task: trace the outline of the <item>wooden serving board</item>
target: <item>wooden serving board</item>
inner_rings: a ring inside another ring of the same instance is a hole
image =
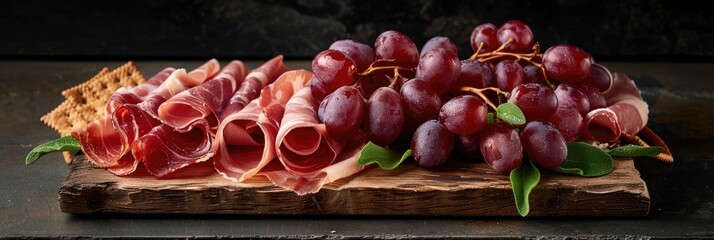
[[[451,160],[437,169],[427,170],[410,163],[391,171],[385,171],[378,168],[370,168],[354,176],[327,185],[319,193],[300,196],[274,186],[265,178],[256,177],[245,183],[238,183],[227,180],[212,170],[210,163],[204,163],[176,179],[156,179],[146,174],[128,177],[118,177],[105,170],[94,167],[83,154],[76,157],[60,190],[60,207],[63,212],[82,214],[100,212],[128,213],[237,214],[311,215],[318,214],[341,215],[473,216],[518,216],[508,176],[493,171],[484,163]],[[632,158],[615,159],[615,169],[610,175],[594,178],[587,178],[542,171],[541,181],[530,196],[530,216],[646,216],[649,210],[650,198],[646,186],[635,167]]]

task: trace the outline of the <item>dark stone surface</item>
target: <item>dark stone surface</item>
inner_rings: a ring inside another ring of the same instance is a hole
[[[714,126],[710,123],[714,116],[714,82],[710,80],[714,73],[714,64],[648,63],[627,63],[605,62],[605,66],[616,72],[627,72],[642,88],[643,95],[650,101],[650,126],[669,144],[675,157],[675,164],[664,164],[648,158],[636,159],[636,165],[647,185],[652,199],[650,215],[640,218],[440,218],[363,217],[269,216],[159,215],[71,215],[60,212],[58,204],[58,190],[68,170],[60,154],[47,155],[30,166],[24,165],[24,156],[36,145],[56,138],[57,134],[39,122],[39,117],[61,102],[60,91],[84,81],[105,66],[115,68],[123,63],[116,61],[74,62],[62,61],[0,61],[0,129],[0,230],[0,238],[36,237],[95,238],[162,237],[181,238],[250,237],[327,238],[335,239],[366,238],[456,238],[460,237],[585,238],[607,239],[618,238],[714,238],[714,176],[712,168],[714,161]],[[192,68],[201,63],[196,61],[140,61],[136,64],[146,76],[168,66]],[[293,68],[310,66],[308,62],[289,62]],[[249,67],[256,67],[260,62],[248,62]]]
[[[507,0],[463,1],[447,1],[425,0],[418,1],[330,0],[266,1],[251,0],[241,1],[194,1],[190,0],[128,1],[96,1],[86,0],[68,1],[12,0],[0,2],[0,29],[3,33],[0,39],[0,57],[7,59],[37,58],[114,59],[121,57],[151,59],[220,57],[225,59],[234,57],[258,59],[283,54],[292,59],[309,59],[337,39],[350,38],[371,43],[381,31],[393,29],[407,33],[420,46],[432,36],[441,35],[451,37],[459,44],[462,58],[472,53],[468,43],[471,30],[480,23],[492,22],[498,25],[509,19],[521,19],[530,25],[538,41],[544,46],[563,43],[570,43],[581,47],[600,60],[667,60],[714,61],[714,46],[708,42],[714,38],[714,16],[700,1],[647,1],[643,0],[625,1],[612,0],[598,1],[535,1],[527,2]]]

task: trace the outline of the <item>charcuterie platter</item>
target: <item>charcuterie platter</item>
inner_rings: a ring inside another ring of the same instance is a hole
[[[668,162],[674,161],[665,143],[647,127],[649,109],[634,82],[624,73],[612,73],[581,48],[565,44],[552,46],[543,52],[528,26],[519,20],[509,20],[498,28],[487,22],[473,29],[471,44],[474,54],[461,61],[454,41],[438,35],[424,44],[420,52],[409,36],[394,30],[382,32],[372,46],[347,39],[337,41],[313,58],[311,69],[288,69],[280,54],[250,70],[241,60],[233,60],[224,65],[214,58],[193,69],[170,65],[145,80],[131,62],[111,72],[103,70],[94,79],[63,92],[67,100],[41,120],[65,136],[32,150],[27,159],[28,165],[46,152],[80,150],[83,154],[68,158],[72,168],[60,191],[61,210],[73,213],[113,212],[130,213],[333,214],[377,215],[558,216],[643,216],[649,212],[649,195],[631,157],[649,157]]]

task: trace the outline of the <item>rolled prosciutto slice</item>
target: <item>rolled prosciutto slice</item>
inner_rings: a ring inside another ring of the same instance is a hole
[[[303,70],[285,72],[273,83],[269,85],[262,90],[259,98],[252,101],[241,111],[227,115],[220,124],[216,137],[216,150],[214,158],[214,165],[217,171],[225,177],[234,181],[243,181],[253,176],[275,158],[275,141],[278,131],[278,126],[283,116],[285,105],[294,93],[307,86],[312,75],[309,71]]]
[[[350,139],[338,139],[330,137],[324,124],[319,123],[317,113],[319,103],[313,96],[309,88],[303,88],[292,97],[287,104],[276,139],[276,153],[285,170],[265,172],[265,174],[271,181],[277,185],[295,192],[300,195],[316,192],[325,184],[356,173],[362,170],[362,166],[357,165],[355,159],[361,148],[366,142],[366,138],[362,132],[354,137],[350,146],[357,149],[350,149],[347,144]]]
[[[105,115],[109,115],[115,111],[119,106],[126,104],[136,104],[141,102],[152,92],[166,80],[175,70],[174,68],[168,67],[158,73],[152,77],[147,81],[137,86],[132,88],[128,87],[122,87],[118,89],[110,98],[105,108]]]
[[[155,128],[149,133],[138,139],[132,147],[132,153],[136,159],[143,160],[147,171],[158,177],[163,177],[189,165],[207,160],[214,155],[214,135],[215,130],[209,129],[218,127],[217,114],[222,106],[233,96],[232,92],[238,84],[232,85],[226,85],[231,82],[218,79],[214,79],[187,91],[183,92],[172,98],[160,107],[164,108],[168,104],[178,103],[178,109],[171,110],[174,114],[165,115],[164,124]],[[277,57],[263,65],[260,71],[269,71],[264,76],[272,76],[274,71],[283,71],[284,67],[281,57]],[[199,116],[191,116],[188,107],[196,105],[193,109],[205,108],[213,112]],[[242,63],[234,63],[234,66],[227,67],[221,72],[238,73],[230,69],[238,69],[243,68],[242,75],[246,72]],[[170,126],[168,118],[178,117],[180,121],[174,121],[176,126]],[[275,79],[265,79],[268,84]],[[217,81],[224,84],[212,84]],[[196,97],[202,93],[201,97]],[[220,75],[215,77],[219,79]]]
[[[220,70],[220,65],[216,59],[211,59],[196,69],[188,73],[181,69],[173,72],[172,75],[143,101],[139,105],[143,110],[156,119],[160,119],[158,114],[158,110],[161,104],[165,102],[172,97],[185,90],[198,85],[212,78]]]
[[[363,170],[364,166],[359,165],[356,163],[361,150],[365,145],[367,141],[367,137],[363,132],[359,131],[342,150],[332,164],[318,171],[303,175],[298,175],[272,165],[266,167],[263,174],[272,182],[279,187],[292,191],[299,195],[303,195],[318,192],[324,185],[346,177],[351,176]]]
[[[273,82],[282,74],[288,70],[283,61],[283,56],[279,55],[268,61],[248,74],[243,82],[225,106],[223,110],[223,115],[219,118],[221,119],[230,114],[240,111],[252,100],[258,97],[262,88]]]
[[[635,135],[646,126],[648,119],[648,105],[643,100],[634,82],[628,78],[625,74],[613,74],[614,79],[611,88],[603,94],[609,107],[596,109],[589,112],[583,120],[583,127],[581,135],[584,139],[602,142],[615,142],[622,134]]]
[[[214,78],[188,90],[182,92],[160,105],[158,112],[161,122],[171,127],[180,132],[186,132],[192,129],[194,125],[199,124],[205,125],[214,132],[219,120],[217,115],[222,109],[224,105],[232,96],[245,77],[247,70],[242,61],[233,61],[222,69]]]

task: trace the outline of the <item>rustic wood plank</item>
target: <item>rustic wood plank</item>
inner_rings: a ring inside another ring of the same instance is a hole
[[[156,179],[144,173],[129,177],[118,177],[105,170],[94,167],[82,154],[76,159],[60,190],[60,205],[63,212],[74,213],[114,212],[121,213],[178,213],[201,214],[270,214],[291,215],[295,214],[366,215],[461,216],[518,216],[515,206],[508,176],[495,173],[486,164],[454,160],[439,169],[427,170],[410,163],[391,171],[371,168],[355,176],[328,185],[316,194],[300,196],[273,186],[266,178],[254,178],[245,183],[232,182],[215,173],[209,163],[204,163],[181,173],[173,179]],[[531,194],[531,216],[644,216],[649,212],[650,198],[645,183],[640,177],[632,159],[615,159],[615,170],[609,175],[596,178],[584,178],[543,171],[541,182]]]

